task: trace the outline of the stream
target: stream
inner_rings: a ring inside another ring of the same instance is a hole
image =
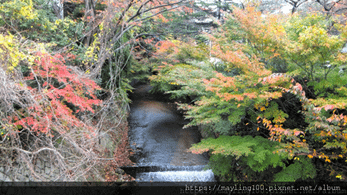
[[[186,151],[191,147],[191,145],[200,141],[200,135],[196,127],[182,129],[183,125],[188,123],[177,110],[175,104],[170,102],[160,101],[161,98],[150,93],[151,86],[147,84],[144,84],[135,86],[134,92],[130,97],[132,101],[130,108],[130,114],[128,120],[130,128],[129,131],[129,143],[135,153],[132,160],[136,163],[136,167],[130,167],[123,169],[128,173],[135,177],[137,182],[211,182],[215,181],[214,175],[211,170],[202,170],[208,162],[207,155],[194,154]]]

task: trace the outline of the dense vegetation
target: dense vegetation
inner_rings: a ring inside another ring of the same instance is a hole
[[[81,181],[89,180],[108,181],[133,180],[118,168],[130,164],[126,117],[129,100],[126,94],[132,90],[130,82],[135,79],[151,82],[154,92],[164,92],[171,95],[190,122],[187,126],[198,125],[204,139],[189,150],[194,153],[210,152],[209,166],[221,181],[294,181],[320,179],[346,180],[347,98],[346,54],[341,52],[347,38],[347,28],[344,15],[338,15],[346,6],[342,2],[318,1],[309,9],[300,10],[306,1],[284,1],[292,6],[291,15],[260,13],[263,9],[276,13],[276,9],[269,9],[259,1],[248,1],[242,5],[234,3],[228,5],[215,1],[217,13],[213,13],[205,3],[195,4],[191,1],[179,0],[124,0],[112,1],[70,0],[62,4],[58,1],[36,0],[0,0],[0,156],[0,166],[15,170],[10,176],[12,180],[22,180],[21,174],[29,170],[31,180],[41,181],[58,180]],[[37,159],[41,158],[42,154],[46,155],[51,165],[59,170],[49,177],[37,169]],[[215,15],[214,20],[204,20],[211,15]],[[5,170],[1,169],[1,174],[10,174]],[[324,13],[318,12],[319,8],[324,8]]]
[[[318,12],[287,15],[260,13],[255,4],[248,4],[243,10],[233,6],[232,13],[227,15],[223,24],[211,34],[205,34],[205,38],[211,41],[211,47],[194,39],[194,44],[188,44],[177,39],[170,38],[160,42],[160,48],[156,52],[159,63],[155,66],[159,73],[150,77],[151,83],[154,87],[154,91],[161,91],[171,94],[173,98],[179,98],[178,107],[185,111],[185,117],[192,121],[186,126],[198,125],[205,138],[189,150],[194,153],[210,152],[211,157],[209,166],[221,181],[294,181],[315,179],[324,180],[345,180],[347,172],[346,162],[347,88],[347,76],[345,71],[346,54],[341,52],[346,40],[346,24],[333,15],[328,17]]]
[[[163,19],[162,13],[179,8],[178,4],[185,1],[105,1],[78,0],[64,1],[34,0],[0,0],[0,118],[0,172],[1,180],[24,181],[30,180],[35,181],[125,181],[133,179],[118,168],[132,163],[129,159],[131,152],[127,140],[127,111],[129,100],[126,93],[133,88],[128,84],[133,78],[142,79],[148,75],[149,68],[137,62],[145,53],[143,48],[136,48],[148,38],[151,38],[151,27],[149,21],[154,23]]]

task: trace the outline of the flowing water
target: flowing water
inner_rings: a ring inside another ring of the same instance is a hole
[[[151,85],[140,85],[135,88],[134,92],[131,96],[132,101],[130,114],[128,121],[130,126],[129,135],[129,142],[135,153],[134,159],[137,165],[134,167],[125,169],[126,172],[132,172],[132,175],[135,176],[137,181],[142,182],[175,182],[179,181],[194,182],[211,182],[215,181],[214,176],[211,170],[202,170],[208,162],[208,157],[203,155],[193,154],[187,151],[193,143],[199,142],[199,134],[197,128],[193,128],[182,129],[183,125],[187,123],[182,116],[177,110],[175,104],[162,101],[157,97],[149,93]]]

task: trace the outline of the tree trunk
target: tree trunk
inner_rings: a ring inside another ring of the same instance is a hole
[[[92,30],[95,16],[95,4],[93,0],[85,0],[85,20],[89,18],[90,22],[89,20],[88,26],[92,27],[91,28]],[[89,46],[91,42],[91,38],[93,34],[93,33],[91,30],[86,36],[84,40],[84,44],[85,46]]]
[[[53,3],[52,6],[54,12],[58,19],[63,19],[64,17],[64,9],[63,4],[64,0],[53,0],[52,3]]]

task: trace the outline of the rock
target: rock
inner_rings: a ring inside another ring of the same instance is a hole
[[[143,149],[143,144],[139,144],[137,145],[136,146],[136,150],[138,150],[142,151]]]
[[[205,18],[205,19],[200,20],[198,19],[194,19],[190,21],[196,24],[212,24],[213,23],[213,19],[209,18]]]
[[[339,73],[342,74],[346,71],[347,67],[347,65],[342,65],[344,66],[340,66],[339,69]]]
[[[209,62],[216,66],[216,65],[220,65],[224,64],[222,60],[218,58],[212,57],[209,59]]]
[[[118,167],[115,171],[115,173],[117,173],[123,175],[124,174],[124,170],[123,170],[119,168]]]
[[[347,53],[347,42],[343,48],[342,47],[341,53]]]

